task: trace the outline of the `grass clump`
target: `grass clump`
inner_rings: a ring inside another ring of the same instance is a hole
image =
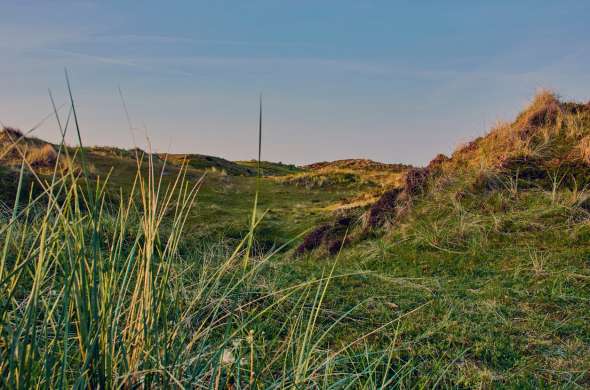
[[[49,144],[45,144],[39,148],[34,149],[29,152],[27,156],[27,159],[33,167],[40,167],[51,168],[56,164],[58,156],[57,152],[53,146]]]
[[[301,173],[277,178],[279,182],[284,184],[304,187],[309,189],[316,188],[325,188],[335,186],[362,187],[371,187],[379,185],[372,180],[364,178],[360,173],[348,170],[331,170],[327,171],[321,170]]]

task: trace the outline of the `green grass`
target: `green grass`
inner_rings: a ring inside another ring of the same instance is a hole
[[[304,169],[296,166],[292,164],[284,164],[280,162],[261,161],[260,164],[261,172],[263,176],[281,176],[288,175],[304,171]],[[251,160],[249,161],[235,161],[239,165],[244,166],[256,171],[258,166],[258,160]]]
[[[326,356],[324,340],[330,335],[331,325],[324,323],[323,306],[329,284],[336,277],[329,268],[318,277],[276,288],[263,283],[263,275],[271,273],[273,254],[254,255],[244,269],[242,258],[250,253],[247,238],[255,232],[248,230],[242,241],[232,248],[201,240],[186,239],[185,230],[196,199],[198,182],[188,185],[185,169],[168,187],[160,187],[158,175],[148,166],[149,175],[143,176],[140,169],[132,188],[117,204],[107,201],[106,187],[98,182],[89,186],[72,174],[54,179],[46,185],[47,206],[35,211],[33,198],[25,199],[25,207],[2,224],[3,248],[0,269],[0,281],[5,291],[1,303],[0,354],[3,386],[13,388],[48,387],[191,386],[198,383],[214,387],[225,387],[231,382],[267,387],[316,386],[332,383],[361,385],[368,380],[389,381],[379,373],[391,363],[382,355],[367,355],[350,345]]]
[[[335,187],[328,189],[310,189],[293,186],[286,186],[270,179],[262,178],[260,182],[260,192],[258,206],[261,213],[266,212],[264,219],[260,222],[258,240],[276,240],[281,244],[292,239],[297,235],[331,217],[331,212],[326,209],[337,202],[357,194],[359,190],[342,187]],[[247,224],[257,181],[253,178],[231,177],[215,177],[209,176],[205,181],[200,192],[191,229],[200,230],[207,233],[216,232],[221,232],[227,235],[240,235],[248,228]]]
[[[327,209],[334,204],[362,193],[362,187],[344,185],[334,185],[327,188],[308,188],[283,184],[270,177],[261,177],[260,183],[259,210],[266,213],[265,218],[260,222],[258,240],[267,246],[273,243],[281,245],[289,241],[306,230],[331,217],[331,212]],[[197,181],[204,176],[197,201],[190,213],[187,228],[191,235],[205,239],[240,238],[249,230],[252,203],[256,189],[256,177],[224,175],[217,172],[204,172],[187,166],[186,173],[188,180]],[[118,198],[117,193],[121,188],[125,193],[130,190],[132,179],[138,168],[134,160],[120,159],[110,156],[98,156],[90,154],[95,177],[108,178],[109,198]],[[163,185],[169,184],[179,172],[179,166],[168,164],[164,168],[164,161],[154,160],[154,170],[164,170]],[[144,175],[149,172],[145,166],[141,168]]]
[[[311,172],[305,172],[278,178],[278,182],[297,187],[304,187],[309,189],[316,188],[322,188],[326,189],[343,186],[351,188],[355,187],[360,190],[378,186],[376,182],[366,178],[362,174],[350,171],[315,171]]]
[[[197,188],[197,173],[184,168],[164,177],[159,189],[159,173],[142,166],[135,185],[117,198],[112,187],[92,184],[92,196],[72,174],[52,183],[45,208],[25,208],[21,216],[1,225],[4,248],[0,279],[7,292],[2,302],[2,378],[6,387],[128,386],[133,385],[173,386],[197,384],[222,388],[232,382],[246,387],[252,379],[260,387],[301,386],[370,388],[382,386],[409,387],[457,386],[558,387],[587,386],[589,378],[590,324],[590,230],[587,213],[567,190],[560,190],[556,198],[548,191],[534,190],[520,191],[464,192],[465,182],[450,182],[433,196],[415,202],[414,207],[394,231],[380,233],[342,252],[336,259],[311,255],[297,260],[280,247],[306,228],[330,217],[325,208],[342,197],[357,195],[345,186],[327,191],[287,185],[268,178],[261,181],[255,232],[248,228],[256,179],[209,174]],[[251,233],[260,245],[244,271],[242,259]],[[126,179],[113,172],[111,179],[122,184]],[[181,180],[193,176],[191,186]]]
[[[360,244],[345,252],[338,262],[338,272],[365,273],[334,282],[326,304],[336,313],[344,312],[362,300],[367,301],[361,312],[334,331],[334,341],[352,339],[422,304],[423,308],[375,336],[374,345],[384,345],[397,334],[396,363],[411,362],[414,370],[410,383],[431,387],[436,383],[447,386],[568,387],[587,386],[589,382],[590,357],[590,229],[588,213],[568,203],[572,193],[561,192],[562,203],[552,203],[551,193],[534,191],[512,196],[506,193],[476,194],[455,201],[453,191],[443,191],[437,198],[421,201],[399,230]],[[336,260],[312,257],[297,263],[288,263],[272,277],[280,284],[317,275]]]
[[[223,174],[245,176],[256,176],[256,170],[244,165],[223,159],[218,157],[195,154],[173,154],[165,155],[161,154],[158,156],[162,159],[167,159],[172,164],[179,166],[183,164],[186,158],[189,167],[198,170],[205,170],[222,173]]]

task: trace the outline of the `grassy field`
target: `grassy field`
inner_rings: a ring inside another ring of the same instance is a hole
[[[5,162],[3,196],[8,204],[0,215],[1,258],[0,367],[3,388],[123,387],[290,388],[588,388],[590,384],[590,219],[589,166],[590,106],[560,102],[551,94],[541,94],[513,123],[500,125],[485,136],[458,149],[450,158],[439,156],[424,169],[351,160],[301,168],[264,162],[261,178],[239,169],[254,169],[257,163],[208,160],[212,166],[195,165],[194,158],[145,156],[139,165],[131,151],[89,149],[85,170],[78,155],[65,166],[58,163],[44,165],[36,152],[37,166],[22,163],[24,152]],[[48,148],[34,141],[30,147]]]
[[[329,218],[334,207],[339,207],[346,201],[364,193],[374,186],[374,183],[359,182],[313,186],[309,187],[292,185],[274,177],[283,170],[293,173],[302,171],[294,168],[285,169],[282,164],[262,163],[262,172],[272,171],[269,176],[264,176],[259,179],[251,175],[230,175],[214,171],[195,169],[189,161],[186,171],[186,179],[192,182],[200,181],[198,199],[190,213],[186,229],[196,237],[220,239],[225,238],[239,239],[248,231],[255,194],[258,186],[259,193],[258,204],[258,212],[265,215],[258,227],[259,234],[257,240],[267,246],[284,244],[308,229]],[[129,189],[138,166],[133,158],[122,160],[118,158],[91,155],[95,177],[107,178],[113,194],[118,188]],[[182,163],[177,160],[171,165],[164,155],[160,159],[154,161],[154,170],[164,170],[162,185],[169,185],[177,176],[180,171]],[[144,166],[143,173],[148,175],[148,170]]]
[[[512,196],[506,193],[477,197],[469,196],[458,202],[449,193],[441,194],[435,207],[431,202],[416,203],[416,211],[398,230],[363,242],[346,251],[337,259],[319,260],[313,255],[297,263],[287,262],[277,273],[278,285],[322,274],[325,268],[335,263],[339,273],[351,273],[355,276],[336,279],[327,294],[326,305],[335,317],[354,308],[350,317],[333,332],[334,343],[356,339],[384,325],[390,324],[371,336],[369,346],[394,345],[396,367],[407,375],[405,384],[430,387],[437,383],[442,386],[478,387],[485,385],[532,388],[541,387],[584,387],[588,385],[590,362],[590,281],[588,260],[590,256],[590,227],[587,222],[588,212],[571,206],[568,194],[560,194],[561,201],[553,204],[549,192],[532,192]]]

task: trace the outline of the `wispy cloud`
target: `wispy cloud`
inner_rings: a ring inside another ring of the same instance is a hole
[[[139,66],[137,63],[129,59],[117,57],[102,56],[82,53],[67,50],[57,49],[43,49],[45,53],[61,56],[65,56],[74,57],[93,62],[114,65],[120,65],[124,66],[135,67]]]
[[[169,35],[137,34],[121,34],[107,35],[97,35],[90,38],[95,42],[119,44],[131,44],[135,43],[158,44],[180,44],[230,46],[257,47],[322,47],[318,45],[308,42],[282,41],[271,42],[261,41],[221,39],[201,39],[183,36]]]
[[[206,67],[212,67],[216,69],[230,69],[237,68],[242,70],[255,69],[263,71],[289,69],[293,68],[297,69],[336,70],[346,72],[380,75],[389,74],[395,70],[392,66],[384,63],[378,63],[348,60],[313,57],[295,57],[291,58],[277,57],[243,57],[221,56],[194,56],[182,57],[178,56],[160,57],[137,57],[107,56],[62,49],[48,48],[36,51],[37,53],[42,52],[54,57],[72,57],[95,64],[101,64],[140,68],[145,70],[158,71],[180,75],[193,76],[189,69],[196,69]]]
[[[480,77],[486,74],[487,70],[476,70],[472,72],[433,67],[429,68],[421,68],[400,62],[374,61],[364,61],[342,58],[305,57],[251,56],[212,56],[208,55],[196,56],[123,56],[96,54],[87,53],[79,51],[54,48],[47,48],[34,51],[38,54],[44,53],[59,61],[63,57],[75,58],[92,64],[130,67],[150,72],[170,75],[192,77],[202,70],[225,71],[234,71],[253,73],[270,73],[285,72],[332,73],[336,72],[379,77],[386,77],[405,78],[410,77],[428,80],[453,80],[457,78],[463,78],[467,75],[474,77]],[[164,42],[167,37],[161,37]],[[490,75],[496,74],[490,71]]]

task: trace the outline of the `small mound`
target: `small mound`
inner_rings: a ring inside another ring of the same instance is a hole
[[[134,147],[134,148],[129,149],[129,152],[134,155],[138,155],[140,156],[146,154],[147,154],[144,150],[138,147]]]
[[[344,169],[364,171],[390,171],[401,172],[411,167],[409,165],[401,164],[391,164],[378,162],[368,159],[344,159],[342,160],[328,161],[318,162],[304,166],[304,168],[311,170],[338,169]]]
[[[20,138],[24,136],[21,130],[15,128],[9,127],[4,127],[0,133],[0,142],[3,140],[1,139],[5,137],[9,140],[13,142]]]
[[[366,229],[375,229],[386,225],[404,212],[411,204],[413,198],[423,195],[427,192],[428,180],[433,174],[436,168],[436,164],[431,168],[413,168],[407,171],[404,179],[404,183],[402,187],[397,187],[384,192],[381,196],[370,208],[367,214],[367,220]]]
[[[46,144],[39,148],[35,148],[31,150],[27,153],[27,159],[33,168],[47,168],[54,167],[57,161],[58,156],[56,151],[54,147],[50,144]]]
[[[206,171],[212,171],[235,176],[256,176],[256,170],[219,157],[196,154],[158,154],[159,158],[163,160],[165,159],[171,164],[179,166],[185,163],[191,168]]]
[[[35,138],[25,137],[21,131],[17,129],[9,127],[4,127],[0,133],[0,159],[3,164],[10,166],[17,166],[21,164],[23,155],[30,165],[35,168],[47,168],[54,167],[57,161],[57,153],[54,146],[47,142]]]
[[[554,93],[547,91],[541,91],[534,99],[529,108],[522,113],[517,119],[515,124],[518,129],[518,133],[521,139],[526,139],[534,134],[539,128],[546,126],[555,126],[559,116],[563,111],[559,101]]]
[[[93,154],[98,156],[109,157],[120,159],[129,159],[136,160],[136,158],[150,155],[140,148],[136,147],[127,150],[122,148],[107,146],[94,146],[88,148],[88,151]],[[151,155],[157,158],[157,155],[153,154]]]
[[[299,173],[305,170],[293,164],[286,164],[279,162],[261,161],[260,166],[261,174],[266,177],[273,176],[284,176]],[[255,172],[257,172],[259,164],[257,160],[249,160],[247,161],[235,161],[235,163],[239,165],[247,168]]]
[[[450,160],[450,158],[446,156],[447,155],[440,153],[442,154],[438,154],[435,158],[431,160],[427,166],[427,169],[433,170],[438,168],[444,164],[446,162]]]
[[[56,166],[63,172],[70,171],[75,172],[79,172],[80,168],[77,162],[63,155],[59,156],[55,145],[37,138],[24,136],[20,130],[12,128],[4,128],[0,133],[0,163],[10,169],[21,166],[24,157],[29,166],[38,173],[45,174],[51,173]],[[90,163],[88,167],[90,172],[94,170],[93,165]]]
[[[354,224],[355,218],[350,215],[342,215],[333,222],[324,224],[319,226],[310,232],[304,239],[302,243],[295,249],[295,256],[299,256],[317,249],[321,247],[325,247],[329,255],[333,255],[337,254],[343,246],[351,242],[347,234],[350,227]]]
[[[277,178],[280,183],[308,188],[320,188],[336,186],[344,186],[348,187],[355,186],[368,186],[370,187],[378,185],[370,179],[364,177],[356,172],[347,170],[327,171],[321,170],[319,171],[312,171],[295,174]]]
[[[327,233],[330,228],[330,224],[325,224],[316,228],[309,233],[304,239],[303,243],[298,246],[295,253],[298,255],[300,255],[313,250],[321,246],[323,240]]]
[[[404,174],[403,186],[391,188],[383,193],[370,207],[363,215],[363,228],[346,236],[349,227],[353,225],[351,217],[339,218],[332,223],[321,225],[306,236],[303,242],[296,250],[296,255],[300,255],[320,247],[325,246],[330,255],[338,254],[340,249],[354,240],[364,239],[370,231],[388,225],[410,208],[412,199],[425,193],[427,189],[428,180],[434,173],[436,168],[411,168]],[[446,160],[440,157],[441,163]]]

